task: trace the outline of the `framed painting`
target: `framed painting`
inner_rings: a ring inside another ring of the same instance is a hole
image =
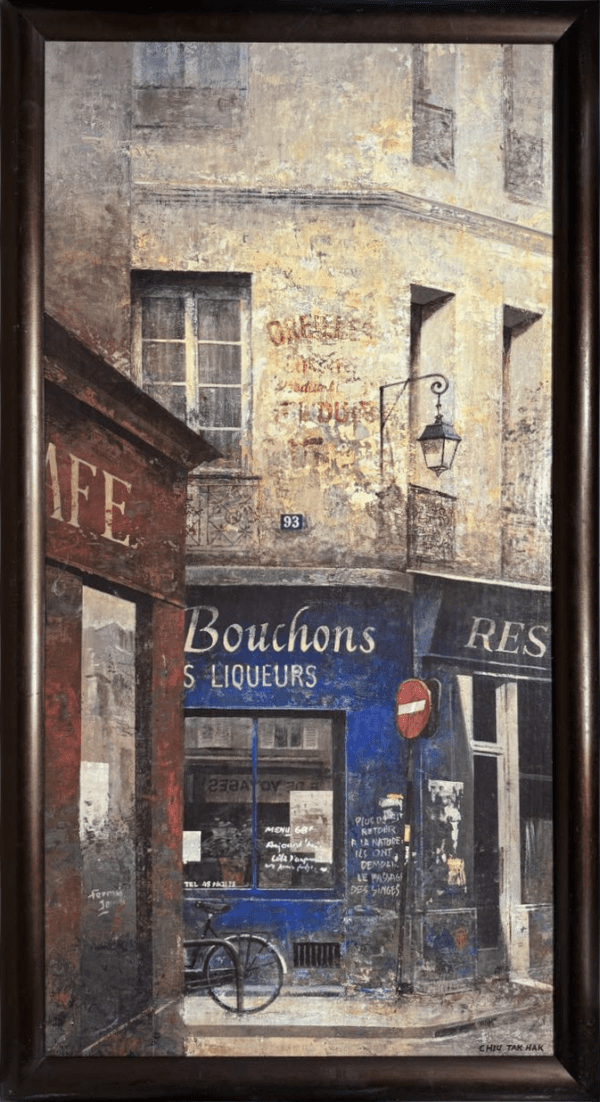
[[[301,3],[283,1],[135,15],[86,6],[2,4],[2,386],[4,402],[3,1077],[5,1098],[285,1099],[594,1099],[598,1097],[597,500],[598,4],[567,0],[518,4]]]

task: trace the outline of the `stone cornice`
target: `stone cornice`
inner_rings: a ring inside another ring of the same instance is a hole
[[[164,206],[205,206],[219,204],[230,206],[286,204],[295,207],[324,207],[361,210],[374,209],[396,211],[402,216],[468,232],[483,239],[494,240],[524,251],[552,256],[552,234],[522,226],[516,223],[441,202],[398,191],[386,191],[283,189],[214,186],[170,185],[158,186],[153,182],[137,181],[133,187],[133,203],[147,204],[151,203]]]
[[[186,585],[191,586],[232,586],[236,585],[354,587],[358,586],[399,590],[411,593],[414,580],[404,572],[364,568],[316,567],[304,567],[229,565],[218,566],[188,563],[186,569]]]

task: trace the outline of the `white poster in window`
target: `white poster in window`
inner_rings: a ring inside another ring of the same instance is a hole
[[[324,791],[290,791],[290,844],[292,852],[313,854],[316,862],[326,864],[332,863],[333,837],[333,794],[331,790]]]
[[[183,830],[182,859],[184,864],[191,862],[201,862],[201,841],[202,831],[187,831]]]

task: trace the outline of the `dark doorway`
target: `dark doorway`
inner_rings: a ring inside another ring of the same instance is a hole
[[[499,971],[503,963],[499,904],[500,872],[498,818],[498,761],[495,755],[474,754],[474,900],[477,911],[478,967],[479,975],[490,975]]]

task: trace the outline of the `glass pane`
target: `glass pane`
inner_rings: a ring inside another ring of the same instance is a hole
[[[191,43],[186,46],[186,79],[189,83],[202,88],[212,88],[221,90],[236,89],[243,86],[242,65],[243,57],[247,47],[236,43],[220,42],[210,43]]]
[[[156,343],[144,341],[142,347],[143,381],[166,382],[185,382],[185,345],[172,343]]]
[[[496,726],[496,686],[493,678],[482,676],[473,676],[473,736],[475,740],[495,743],[497,739]]]
[[[188,717],[185,722],[186,758],[184,820],[184,875],[186,883],[205,888],[250,886],[251,880],[252,751],[252,719],[247,717]]]
[[[198,340],[241,341],[240,301],[236,299],[198,299],[197,305],[198,313]]]
[[[333,884],[333,829],[332,722],[329,718],[299,717],[265,717],[258,720],[257,816],[258,886],[277,888],[330,888]]]
[[[219,452],[222,459],[214,461],[221,464],[223,460],[232,463],[239,463],[241,456],[241,434],[239,430],[207,430],[203,429],[202,434]]]
[[[199,382],[204,383],[239,384],[241,380],[241,347],[236,345],[198,345],[198,364]]]
[[[186,392],[184,386],[172,386],[164,385],[162,386],[149,386],[145,387],[148,394],[182,421],[186,421]]]
[[[519,734],[519,767],[520,773],[551,776],[552,770],[551,686],[546,682],[520,682],[518,694]]]
[[[142,338],[148,339],[183,340],[185,335],[184,304],[184,299],[180,297],[152,297],[142,298]]]
[[[132,602],[83,586],[82,618],[82,711],[80,783],[80,834],[82,853],[83,899],[87,901],[83,923],[86,941],[92,943],[104,940],[107,917],[119,913],[120,933],[134,937],[136,927],[136,841],[135,796],[136,759],[135,747],[136,695],[135,645],[136,609]]]
[[[230,427],[239,427],[241,423],[241,393],[239,387],[202,387],[199,393],[199,426]]]
[[[79,803],[79,823],[81,871],[80,968],[94,997],[81,1000],[81,1026],[87,1036],[95,1035],[100,1021],[109,1022],[139,983],[139,957],[136,948],[139,919],[137,894],[138,876],[138,822],[136,802],[136,773],[141,764],[136,756],[136,606],[133,602],[84,586],[82,590],[81,685],[81,749]],[[74,853],[64,874],[72,876],[77,867]],[[113,982],[108,986],[101,983],[103,976],[111,976]]]
[[[184,67],[184,44],[175,42],[149,42],[134,44],[134,84],[139,87],[175,87],[183,85]]]
[[[520,778],[521,845],[522,903],[527,904],[551,903],[553,898],[552,892],[553,882],[553,833],[552,810],[552,788],[551,781],[534,778]]]

